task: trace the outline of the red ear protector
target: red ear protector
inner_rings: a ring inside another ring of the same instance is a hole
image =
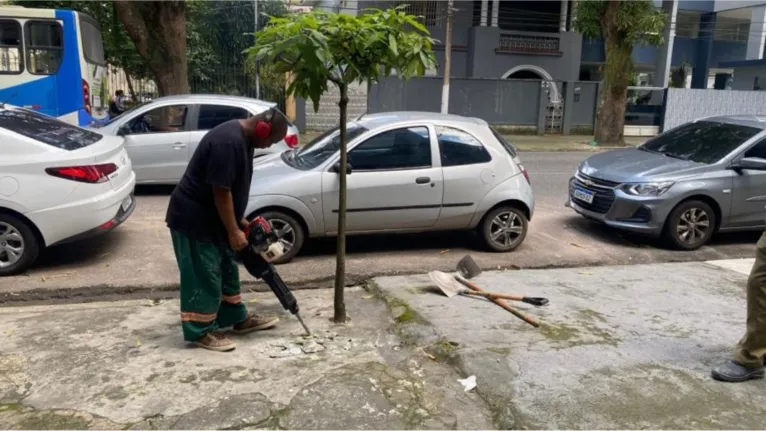
[[[255,135],[259,138],[264,139],[270,136],[272,128],[271,127],[271,122],[273,117],[274,111],[270,108],[266,116],[266,121],[259,121],[255,128]]]

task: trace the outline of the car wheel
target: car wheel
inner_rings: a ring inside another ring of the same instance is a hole
[[[286,263],[292,260],[301,249],[304,242],[305,234],[302,225],[290,215],[277,211],[268,211],[257,215],[265,218],[281,236],[281,242],[285,249],[285,254],[272,263],[279,265]]]
[[[39,244],[37,238],[28,224],[17,217],[9,214],[0,213],[0,276],[5,276],[14,275],[23,272],[35,262],[39,253]]]
[[[480,236],[485,245],[490,251],[497,252],[509,252],[515,250],[524,240],[526,236],[528,228],[528,221],[525,213],[521,210],[512,206],[503,206],[490,211],[484,218],[479,227]]]
[[[702,201],[692,200],[680,204],[671,212],[666,222],[665,231],[665,236],[674,248],[691,251],[699,248],[708,242],[712,236],[714,232],[716,224],[716,216],[714,211],[709,204]]]

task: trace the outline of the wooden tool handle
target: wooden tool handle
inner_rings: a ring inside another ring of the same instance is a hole
[[[489,300],[515,315],[517,317],[536,328],[539,327],[539,323],[533,318],[524,314],[513,308],[501,300],[493,297],[488,297]],[[455,277],[459,282],[475,292],[486,293],[484,290],[480,288],[473,283],[460,277]]]
[[[480,296],[492,299],[492,298],[497,299],[505,299],[517,301],[522,301],[523,297],[519,296],[502,294],[479,291],[467,290],[469,291],[465,291],[466,294]]]

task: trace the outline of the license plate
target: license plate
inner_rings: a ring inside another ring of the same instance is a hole
[[[595,195],[596,194],[590,191],[578,188],[574,189],[573,197],[584,202],[591,204],[593,201]]]
[[[127,196],[123,201],[121,206],[123,211],[127,211],[131,205],[132,203],[132,198],[131,196]]]

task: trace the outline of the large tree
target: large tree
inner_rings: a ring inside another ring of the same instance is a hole
[[[632,56],[635,47],[645,45],[660,45],[665,42],[662,34],[666,24],[666,14],[655,8],[652,0],[580,0],[577,6],[576,13],[575,28],[587,38],[603,38],[605,47],[605,60],[603,89],[596,123],[594,140],[600,144],[624,144],[624,126],[628,87],[634,68]]]
[[[340,156],[338,173],[339,191],[334,310],[334,322],[343,324],[347,319],[344,299],[345,267],[347,144],[347,107],[349,100],[348,90],[350,84],[376,82],[395,71],[401,77],[406,79],[416,75],[423,76],[427,70],[438,68],[432,48],[434,42],[427,29],[418,22],[418,18],[407,14],[400,8],[385,10],[364,10],[360,16],[327,13],[317,11],[306,14],[294,14],[284,18],[271,18],[269,26],[256,34],[256,44],[250,51],[250,55],[261,62],[272,64],[277,73],[292,73],[292,78],[286,93],[312,100],[315,112],[319,107],[320,99],[330,85],[336,86],[340,92],[339,109]]]
[[[181,0],[145,1],[121,0],[114,3],[117,15],[134,44],[138,53],[145,61],[147,66],[152,72],[160,95],[184,94],[189,92],[186,35],[186,2]]]

